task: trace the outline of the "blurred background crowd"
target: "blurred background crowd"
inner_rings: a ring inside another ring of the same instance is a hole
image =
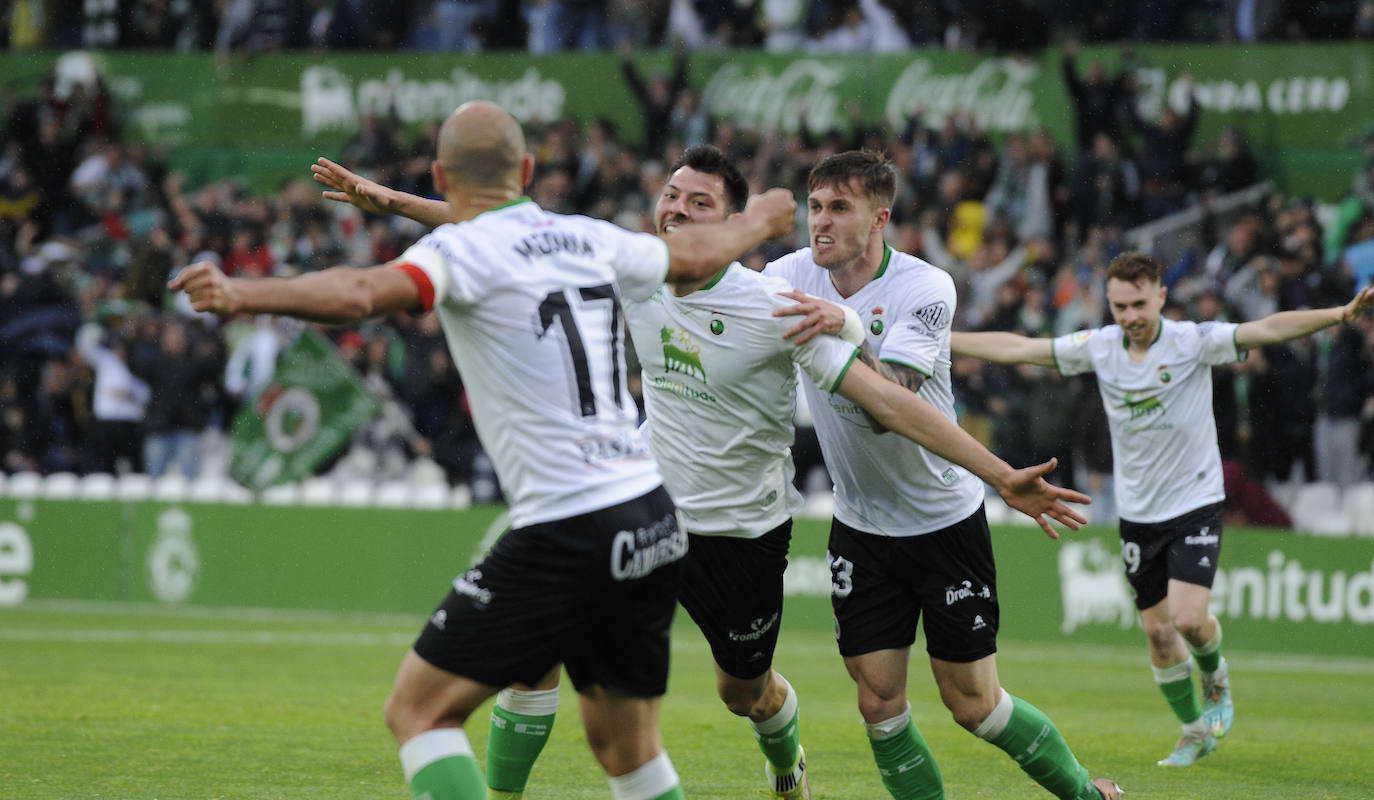
[[[1374,38],[1374,0],[1203,0],[940,0],[923,4],[896,0],[9,0],[1,5],[9,22],[0,31],[11,47],[209,49],[226,55],[287,49],[403,49],[435,51],[521,49],[533,52],[606,49],[624,40],[640,47],[655,47],[679,37],[692,47],[761,47],[773,51],[890,51],[916,47],[1009,51],[1034,50],[1048,43],[1057,27],[1072,27],[1088,42],[1147,41],[1251,41]]]
[[[643,130],[621,131],[607,121],[562,119],[527,127],[538,170],[528,193],[545,209],[591,215],[644,231],[667,170],[685,146],[710,141],[737,161],[754,187],[790,186],[803,198],[808,169],[829,153],[862,146],[887,151],[901,175],[888,241],[951,272],[960,288],[957,328],[1058,335],[1108,322],[1103,275],[1112,256],[1141,245],[1140,231],[1163,225],[1173,232],[1158,252],[1168,267],[1169,315],[1182,319],[1245,321],[1281,310],[1344,303],[1374,269],[1374,133],[1367,138],[1347,196],[1326,202],[1286,195],[1269,184],[1241,131],[1229,128],[1211,142],[1195,138],[1199,107],[1139,118],[1130,69],[1112,75],[1065,46],[1061,72],[1073,104],[1075,139],[1056,143],[1043,129],[1009,134],[996,143],[966,114],[895,130],[863,125],[783,134],[710,119],[687,81],[685,47],[663,73],[642,74],[627,55],[633,47],[673,42],[783,48],[1036,47],[1048,28],[986,24],[1012,12],[1043,20],[1044,2],[724,1],[685,2],[435,0],[428,2],[237,0],[73,0],[40,4],[10,0],[10,45],[247,49],[294,47],[474,49],[620,47],[622,75],[641,105]],[[145,147],[122,136],[120,110],[99,82],[62,87],[49,80],[35,92],[6,92],[0,103],[0,472],[201,472],[226,469],[225,432],[237,411],[269,382],[276,356],[297,328],[283,320],[216,319],[195,313],[164,292],[167,279],[186,263],[210,259],[232,275],[287,275],[342,264],[361,266],[390,261],[426,231],[415,224],[324,201],[307,173],[264,196],[229,178],[192,187]],[[1230,491],[1246,521],[1282,523],[1263,491],[1288,481],[1368,481],[1374,442],[1374,322],[1364,321],[1268,349],[1214,372],[1215,406]],[[498,497],[435,316],[401,316],[327,333],[385,409],[330,469],[359,476],[400,477],[423,461],[482,500]],[[955,359],[953,371],[963,424],[1014,465],[1060,457],[1059,482],[1089,492],[1110,511],[1111,447],[1093,378]],[[1374,3],[1123,2],[1070,3],[1084,40],[1288,38],[1371,35]],[[336,160],[391,186],[433,197],[429,174],[436,127],[408,130],[392,119],[368,115]],[[796,453],[800,486],[816,491],[825,480],[803,413]],[[747,258],[753,267],[806,243],[803,216],[795,240],[767,245]],[[47,11],[18,25],[25,8]],[[520,18],[525,28],[490,23]],[[1021,41],[998,41],[1010,27]]]

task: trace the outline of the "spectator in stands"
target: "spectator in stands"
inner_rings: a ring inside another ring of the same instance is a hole
[[[660,158],[669,136],[674,108],[680,95],[687,85],[687,51],[680,43],[676,44],[671,75],[655,71],[646,82],[631,58],[628,42],[622,42],[620,46],[621,73],[639,105],[642,124],[640,153],[646,158]]]
[[[143,446],[145,468],[150,476],[159,477],[173,464],[185,478],[198,477],[201,463],[201,435],[208,425],[210,412],[218,406],[218,388],[223,370],[222,351],[216,339],[197,337],[193,343],[185,322],[170,317],[160,324],[157,339],[158,347],[155,355],[134,366],[148,385],[150,391],[146,414],[146,435]]]
[[[1217,141],[1215,154],[1203,161],[1196,175],[1196,187],[1206,200],[1246,188],[1259,182],[1259,168],[1243,132],[1237,126],[1230,126],[1222,132]]]
[[[1315,441],[1318,479],[1346,486],[1370,479],[1369,455],[1360,451],[1361,428],[1374,413],[1374,322],[1362,317],[1354,324],[1341,328],[1331,349],[1323,383],[1321,409],[1317,419]]]
[[[1188,108],[1182,116],[1166,102],[1156,123],[1150,123],[1140,117],[1133,97],[1124,105],[1132,127],[1141,135],[1140,162],[1143,186],[1142,210],[1146,220],[1151,220],[1179,210],[1183,207],[1187,182],[1187,156],[1192,138],[1197,126],[1199,108],[1192,90],[1192,74],[1185,73],[1181,79],[1187,87]]]
[[[984,204],[991,222],[1007,225],[1020,241],[1033,238],[1048,239],[1053,232],[1050,165],[1040,160],[1033,160],[1026,139],[1014,131],[1004,139],[1002,154],[991,190],[984,199]]]
[[[94,373],[90,443],[94,470],[111,473],[143,472],[144,421],[150,394],[149,386],[129,369],[127,358],[135,328],[134,320],[115,317],[107,330],[95,323],[88,323],[78,334],[76,344],[77,352]]]
[[[1109,78],[1105,67],[1099,59],[1091,62],[1086,76],[1080,79],[1077,62],[1080,47],[1075,40],[1069,40],[1063,47],[1061,63],[1065,84],[1072,100],[1076,140],[1079,154],[1097,150],[1095,140],[1098,134],[1104,134],[1110,141],[1119,145],[1124,142],[1120,119],[1123,103],[1128,97],[1126,71],[1121,71],[1113,78]]]

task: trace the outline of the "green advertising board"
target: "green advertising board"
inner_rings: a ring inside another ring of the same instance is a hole
[[[506,530],[506,515],[500,506],[444,511],[143,502],[130,503],[0,499],[0,607],[42,600],[122,601],[185,606],[428,613],[443,596],[446,586]],[[1374,657],[1374,538],[1332,539],[1285,532],[1239,529],[1226,531],[1212,607],[1225,626],[1229,649]],[[1003,639],[1114,644],[1141,643],[1143,636],[1122,572],[1114,530],[1091,527],[1053,542],[1032,526],[994,528]],[[825,521],[798,519],[787,574],[787,627],[831,631]]]
[[[632,142],[640,135],[639,111],[614,54],[301,54],[265,55],[218,65],[210,54],[164,54],[11,52],[0,54],[0,68],[21,93],[56,65],[60,74],[78,76],[97,70],[105,77],[132,134],[169,149],[173,161],[204,177],[239,172],[266,184],[285,177],[308,177],[308,164],[318,155],[336,156],[367,115],[392,116],[411,127],[437,121],[466,99],[497,99],[524,122],[606,117]],[[852,117],[900,131],[916,113],[935,126],[951,113],[967,113],[993,135],[1045,126],[1062,146],[1072,147],[1071,102],[1062,80],[1059,50],[1050,49],[1026,60],[925,49],[908,53],[790,56],[744,51],[694,53],[689,60],[689,82],[702,93],[707,113],[763,130],[846,129]],[[1164,104],[1186,108],[1186,74],[1191,74],[1202,113],[1195,145],[1206,145],[1226,126],[1242,127],[1268,172],[1287,190],[1335,199],[1349,190],[1353,170],[1362,162],[1359,140],[1370,131],[1374,106],[1374,63],[1366,43],[1136,46],[1130,57],[1142,115],[1150,120]],[[1079,56],[1080,71],[1096,59],[1115,69],[1123,57],[1113,49],[1087,50]],[[642,72],[668,69],[668,55],[655,53],[635,57]]]

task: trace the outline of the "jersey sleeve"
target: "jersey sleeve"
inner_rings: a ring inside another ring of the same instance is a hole
[[[792,359],[821,390],[834,392],[858,354],[859,348],[835,336],[826,334],[817,335],[799,346],[783,338],[783,333],[794,324],[796,317],[773,317],[777,330],[777,337]],[[773,308],[783,307],[796,304],[791,298],[781,296],[782,292],[788,291],[790,287],[780,281],[767,280],[766,275],[763,285],[769,287],[769,299]]]
[[[647,299],[666,279],[670,262],[668,244],[656,235],[645,233],[632,233],[607,222],[598,221],[604,240],[609,248],[610,262],[617,276],[617,281],[621,294],[625,297],[636,300]]]
[[[907,286],[898,303],[888,310],[889,330],[878,353],[879,360],[911,368],[928,377],[934,374],[943,343],[949,335],[956,305],[956,293],[952,277],[937,268],[930,267],[928,278]]]
[[[458,245],[459,239],[447,225],[424,236],[405,251],[392,263],[407,273],[419,288],[425,310],[430,310],[437,304],[450,300],[466,304],[476,303],[482,298],[481,281],[474,279],[478,266],[461,257],[462,248]]]
[[[1218,365],[1236,362],[1244,358],[1246,352],[1240,349],[1236,341],[1236,330],[1239,326],[1235,323],[1205,322],[1197,325],[1196,329],[1197,335],[1198,357],[1201,362],[1210,365]]]
[[[1063,376],[1070,376],[1095,371],[1091,353],[1091,344],[1094,337],[1100,334],[1101,329],[1088,329],[1079,331],[1054,338],[1051,342],[1052,353],[1056,367]]]

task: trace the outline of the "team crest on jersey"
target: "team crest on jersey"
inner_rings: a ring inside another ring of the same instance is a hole
[[[660,333],[664,356],[665,368],[668,372],[677,372],[696,378],[704,383],[708,380],[700,358],[700,345],[696,344],[685,331],[662,326]]]
[[[883,307],[875,307],[870,311],[871,319],[869,329],[873,336],[881,336],[885,328],[885,324],[883,318]]]
[[[947,303],[939,301],[925,306],[912,312],[912,316],[929,330],[934,331],[946,327],[950,324],[951,313]]]
[[[1159,380],[1163,383],[1168,384],[1172,379],[1171,374],[1167,371],[1167,367],[1161,365],[1159,368]]]
[[[709,323],[709,329],[712,334],[716,336],[719,336],[723,334],[725,330],[725,324],[723,320],[719,318],[712,318]]]

